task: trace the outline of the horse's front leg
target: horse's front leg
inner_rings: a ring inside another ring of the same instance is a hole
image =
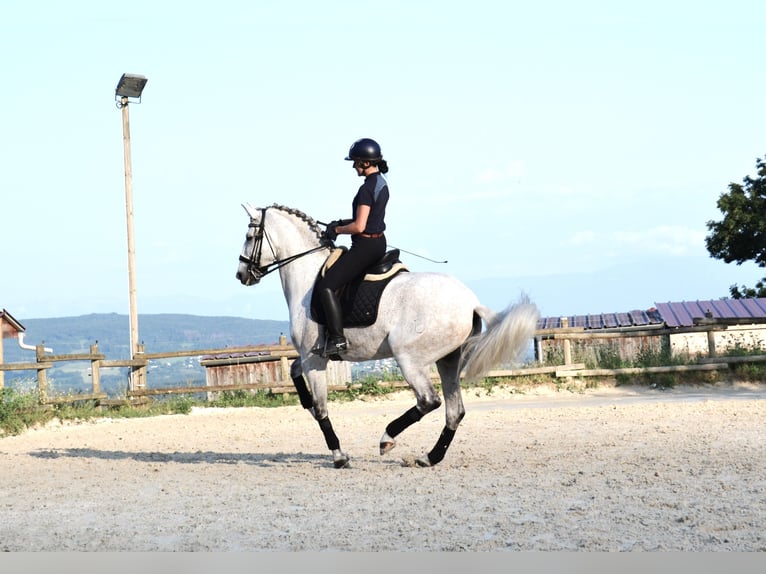
[[[341,449],[339,439],[335,433],[330,420],[328,416],[321,419],[317,419],[319,426],[323,433],[328,447],[332,452],[333,457],[333,461],[335,468],[347,468],[349,465],[349,457]]]
[[[327,447],[332,452],[334,468],[345,468],[349,466],[349,456],[341,450],[340,442],[334,430],[328,415],[327,404],[327,391],[325,371],[323,370],[313,369],[308,372],[309,381],[311,385],[312,406],[311,411],[321,430],[325,439]],[[310,361],[314,361],[313,357]]]
[[[297,357],[291,366],[290,371],[290,375],[296,389],[301,404],[303,408],[309,410],[313,413],[313,401],[312,396],[309,390],[303,373],[301,359]]]

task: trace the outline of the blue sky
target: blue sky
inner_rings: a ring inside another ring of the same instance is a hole
[[[490,306],[501,309],[525,291],[547,316],[647,309],[657,302],[720,298],[734,282],[751,286],[766,273],[752,264],[738,266],[711,259],[705,249],[706,221],[722,217],[715,204],[729,184],[755,172],[755,158],[766,156],[764,2],[641,2],[390,1],[386,3],[258,1],[104,3],[5,0],[0,7],[0,49],[4,56],[0,118],[0,305],[19,319],[129,311],[121,115],[114,102],[114,87],[123,72],[142,74],[149,79],[141,104],[130,105],[138,313],[221,315],[287,320],[287,311],[276,276],[255,287],[244,287],[233,277],[248,221],[240,203],[290,205],[324,221],[347,216],[359,181],[343,156],[359,136],[378,139],[390,166],[389,244],[449,263],[437,264],[403,254],[411,271],[441,271],[460,277]]]

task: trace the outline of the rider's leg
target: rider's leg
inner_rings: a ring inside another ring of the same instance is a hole
[[[341,305],[336,294],[337,290],[359,276],[367,267],[381,258],[386,251],[386,241],[384,237],[376,238],[363,238],[359,236],[353,236],[351,249],[341,257],[326,271],[325,275],[316,287],[325,316],[326,332],[326,342],[324,347],[317,346],[311,351],[325,357],[338,356],[339,352],[345,351],[348,345],[343,333],[343,321]]]
[[[319,294],[320,301],[324,311],[327,330],[327,336],[323,356],[327,357],[347,350],[347,341],[343,332],[343,321],[341,305],[335,292],[330,289],[322,289]]]

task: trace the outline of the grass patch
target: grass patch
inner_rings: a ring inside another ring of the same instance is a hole
[[[0,392],[0,436],[18,435],[29,427],[47,422],[54,416],[50,412],[40,408],[37,394],[27,392],[21,393],[4,387]]]
[[[233,407],[262,407],[269,408],[295,405],[299,403],[298,395],[290,393],[274,393],[270,391],[260,390],[253,392],[242,390],[236,390],[234,391],[223,391],[216,400],[202,402],[198,406],[204,406],[224,408]]]
[[[731,370],[735,378],[742,381],[753,382],[759,382],[766,381],[766,364],[762,363],[741,363],[737,364],[732,364]]]
[[[103,407],[94,400],[71,400],[53,405],[41,405],[36,392],[20,392],[5,388],[0,390],[0,437],[20,434],[29,428],[44,424],[54,419],[65,421],[86,421],[104,417],[115,418],[141,418],[172,414],[189,414],[193,407],[278,407],[299,404],[297,395],[264,391],[223,391],[216,400],[208,401],[187,395],[174,396],[141,403]]]
[[[348,384],[345,390],[328,392],[328,401],[347,402],[364,398],[381,396],[400,391],[403,388],[395,386],[391,383],[402,380],[390,377],[386,377],[382,380],[379,378],[372,375],[363,378],[353,383]]]

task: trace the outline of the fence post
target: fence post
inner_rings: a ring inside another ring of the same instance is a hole
[[[136,389],[146,389],[146,373],[147,371],[145,366],[136,367],[131,367],[131,372],[135,375],[132,378]],[[139,343],[141,344],[136,344],[136,352],[132,357],[133,359],[140,358],[136,355],[143,355],[145,351],[143,343]]]
[[[47,374],[45,368],[40,367],[37,370],[39,403],[40,402],[41,404],[47,402]],[[45,361],[44,356],[45,352],[43,343],[36,346],[36,362],[39,364]]]
[[[280,361],[281,375],[280,382],[291,381],[290,374],[290,368],[288,362],[287,356],[281,356]],[[287,345],[286,335],[281,334],[279,338],[279,345],[283,347]]]
[[[564,365],[572,365],[571,346],[571,341],[568,339],[564,339],[563,343],[564,357]],[[561,325],[562,329],[568,328],[568,317],[561,317]]]
[[[708,351],[708,357],[716,357],[715,331],[709,330],[707,331]]]
[[[101,394],[100,375],[100,359],[91,359],[91,366],[92,390],[94,395]],[[90,346],[90,352],[93,356],[98,354],[98,344],[96,343]]]

